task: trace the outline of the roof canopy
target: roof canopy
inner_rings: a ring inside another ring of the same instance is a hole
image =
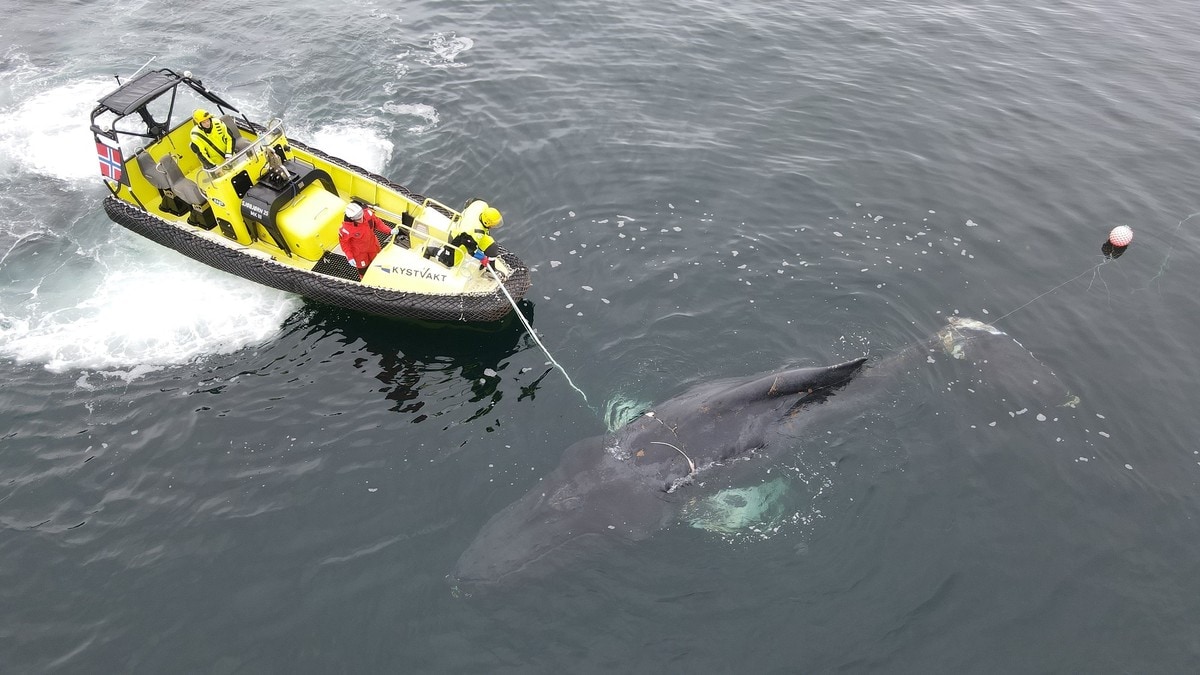
[[[171,89],[180,83],[184,79],[172,71],[165,69],[148,72],[126,83],[99,101],[100,106],[106,108],[119,116],[127,115],[162,93]]]
[[[182,75],[165,67],[136,77],[100,99],[97,106],[92,112],[93,128],[99,132],[95,127],[95,121],[98,116],[106,112],[112,112],[118,119],[135,112],[145,114],[145,107],[151,101],[168,92],[172,92],[181,85],[185,85],[207,100],[218,105],[224,111],[239,112],[237,108],[228,103],[218,95],[210,91],[198,80],[185,71]],[[172,109],[174,104],[174,94],[172,94]]]

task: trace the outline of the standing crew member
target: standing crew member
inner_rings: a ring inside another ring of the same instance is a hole
[[[451,245],[457,247],[461,255],[456,257],[460,260],[468,254],[480,261],[480,270],[488,266],[495,270],[495,258],[499,255],[498,244],[490,233],[490,229],[500,227],[503,223],[501,213],[495,208],[488,206],[482,210],[476,222],[462,222],[462,227],[450,241]]]
[[[358,270],[360,278],[364,275],[367,268],[381,249],[378,239],[375,235],[376,231],[386,234],[391,234],[391,228],[370,210],[354,202],[350,202],[345,209],[345,219],[339,231],[339,239],[342,250],[352,266]]]
[[[203,109],[196,109],[192,116],[195,125],[192,129],[190,147],[199,157],[204,168],[212,168],[232,157],[234,146],[234,140],[227,126],[219,119],[214,117],[207,111]]]

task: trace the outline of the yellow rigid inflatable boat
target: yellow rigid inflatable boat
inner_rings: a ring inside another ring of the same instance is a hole
[[[513,254],[501,248],[494,270],[482,269],[475,257],[450,254],[448,241],[478,219],[488,203],[473,198],[459,211],[365,170],[287,138],[281,122],[254,123],[188,73],[163,69],[142,73],[102,98],[90,117],[103,179],[111,194],[104,202],[106,213],[116,223],[194,259],[243,278],[329,304],[376,315],[445,321],[494,321],[504,316],[516,301],[531,287],[529,269]],[[380,235],[382,249],[361,277],[340,250],[338,233],[346,206],[352,201],[368,206],[392,228],[392,235]],[[195,107],[213,108],[235,139],[233,155],[217,167],[205,168],[189,146]]]

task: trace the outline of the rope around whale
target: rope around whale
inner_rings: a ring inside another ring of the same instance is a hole
[[[670,443],[659,441],[651,441],[652,444],[664,445],[673,448],[683,456],[688,463],[689,467],[689,474],[685,478],[690,476],[697,471],[694,461],[680,448]]]
[[[685,451],[678,447],[670,443],[659,441],[651,441],[652,444],[664,445],[674,449],[682,455],[689,465],[689,472],[684,476],[674,481],[666,490],[667,493],[671,493],[681,485],[690,481],[697,472],[697,468],[695,463]],[[652,411],[648,411],[646,415],[660,423],[678,439],[678,435],[672,427],[662,420]]]
[[[526,329],[528,333],[545,354],[552,364],[562,372],[568,383],[571,387],[581,395],[585,403],[588,403],[587,395],[579,388],[575,385],[566,371],[553,357],[545,346],[538,337],[529,323],[520,311],[515,300],[507,290],[502,281],[494,269],[490,266],[485,266],[496,281],[500,289],[513,308],[514,312]]]

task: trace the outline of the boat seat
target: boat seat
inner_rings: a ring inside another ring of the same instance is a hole
[[[157,164],[157,169],[164,174],[170,186],[170,190],[177,196],[193,206],[198,207],[207,203],[207,199],[194,181],[187,178],[183,173],[173,155],[168,154]]]
[[[136,154],[136,162],[143,175],[151,185],[160,190],[171,190],[171,185],[164,173],[160,171],[157,165],[148,152],[143,151]]]
[[[233,149],[235,153],[244,149],[250,145],[250,142],[242,136],[241,131],[232,115],[223,115],[219,118],[226,126],[233,140]]]

